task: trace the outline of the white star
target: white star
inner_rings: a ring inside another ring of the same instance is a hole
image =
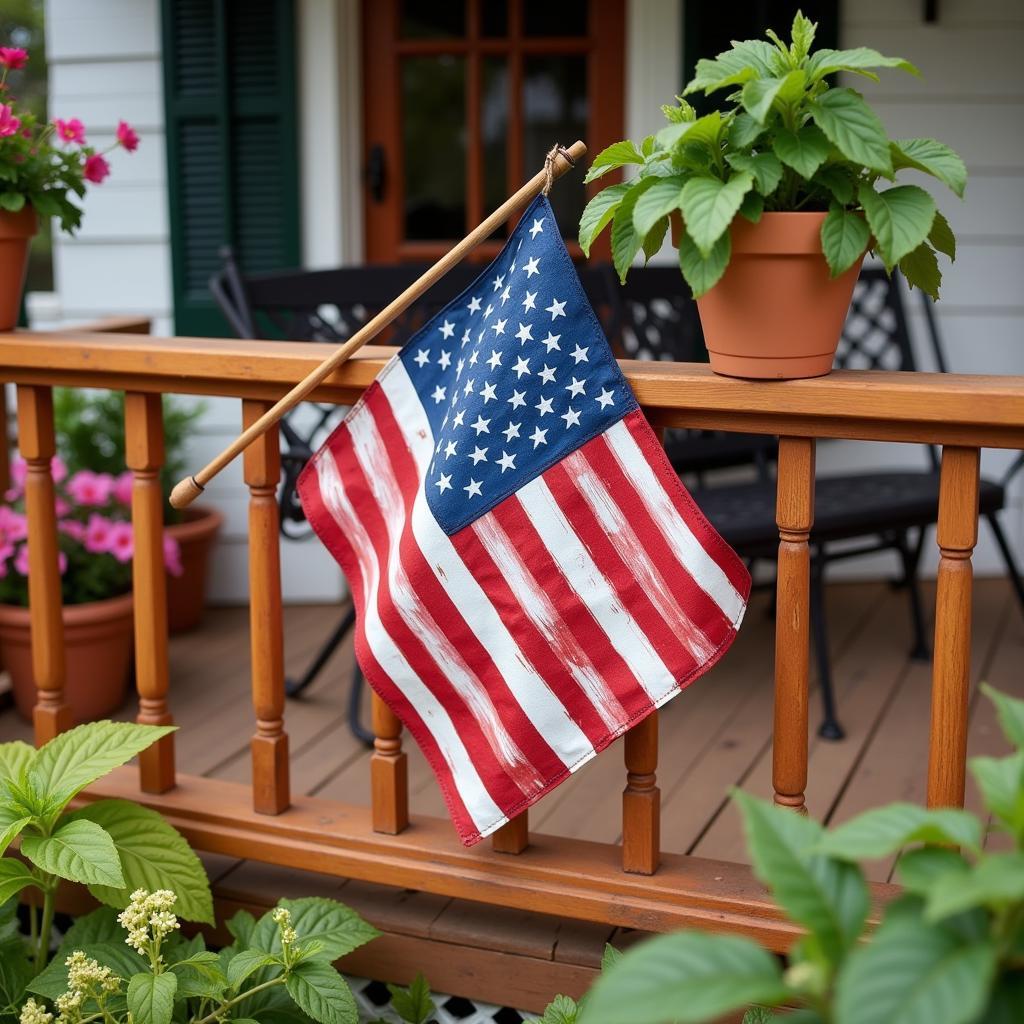
[[[495,385],[492,383],[486,382],[483,387],[481,394],[484,400],[485,406],[489,400],[496,400]]]
[[[543,221],[547,218],[542,218],[538,219],[535,219],[533,225],[530,229],[531,238],[535,238],[538,233],[543,233],[543,226],[542,228]]]
[[[521,423],[512,423],[510,422],[503,432],[507,442],[511,442],[512,438],[520,438],[520,432]]]
[[[471,354],[469,361],[469,365],[472,366],[476,365],[478,360],[479,354],[478,350],[474,349],[474,350]]]
[[[541,444],[547,444],[546,436],[547,432],[547,429],[542,430],[538,425],[530,437],[534,444],[534,450]]]
[[[519,329],[515,335],[522,345],[526,340],[532,340],[532,326],[527,324],[520,323]]]
[[[547,354],[554,350],[560,350],[560,346],[558,343],[561,335],[554,335],[549,330],[547,338],[541,340],[541,343],[546,346]]]
[[[438,362],[441,369],[446,369],[450,366],[451,360],[451,354],[447,351],[442,351],[439,357]]]
[[[444,339],[451,338],[454,334],[455,326],[452,322],[445,320],[443,324],[439,329],[441,332]]]
[[[535,407],[539,412],[541,419],[545,414],[553,412],[552,399],[542,396],[541,395],[539,403]]]
[[[561,302],[553,298],[552,305],[544,310],[552,313],[552,322],[560,316],[563,317],[566,315],[564,311],[567,300]]]
[[[567,430],[571,425],[580,425],[580,412],[575,410],[570,407],[565,414],[563,414],[559,417],[565,420]]]
[[[447,459],[456,454],[456,450],[457,442],[453,441],[449,441],[445,447],[445,458]]]
[[[481,496],[481,482],[471,479],[469,484],[463,488],[467,493],[467,497]]]
[[[498,462],[502,469],[502,475],[506,469],[515,469],[515,454],[510,454],[503,450],[502,454]]]
[[[457,363],[456,368],[457,379],[460,378],[463,371],[465,367],[465,360],[462,358],[460,358]]]
[[[440,453],[444,441],[439,441],[435,449],[435,454]],[[446,425],[448,417],[446,415],[442,423],[442,429]]]
[[[571,383],[564,389],[570,391],[572,397],[585,394],[585,382],[579,380],[573,376]]]
[[[489,318],[493,310],[493,306],[489,303],[485,310],[483,315],[485,319]]]
[[[453,427],[461,427],[464,423],[464,419],[465,411],[461,409],[456,415],[453,421]]]
[[[478,344],[482,343],[485,335],[486,327],[478,333],[477,342]]]
[[[528,311],[535,308],[535,301],[537,293],[532,291],[532,293],[527,290],[523,303],[524,311]]]
[[[505,330],[505,325],[507,324],[507,320],[497,320],[492,327],[496,335],[503,335]]]
[[[469,426],[476,431],[477,437],[482,433],[489,433],[489,427],[490,419],[484,419],[478,414],[476,421]]]
[[[440,478],[435,483],[439,489],[439,493],[443,494],[448,489],[452,489],[451,480],[451,475],[440,474]]]
[[[555,379],[555,369],[550,367],[545,363],[544,367],[539,373],[542,383],[553,383]]]
[[[525,391],[519,391],[514,389],[513,394],[507,401],[514,408],[525,406]]]
[[[461,339],[463,347],[470,342],[471,338],[469,328],[466,328]]]
[[[526,271],[528,278],[533,276],[535,274],[539,274],[539,259],[535,257],[531,257],[527,262],[523,269]]]
[[[486,454],[488,450],[487,448],[480,448],[479,446],[475,446],[474,450],[469,456],[475,466],[481,461],[487,461]]]
[[[501,290],[504,284],[504,275],[498,275],[494,280],[493,285],[493,289],[495,293]]]
[[[481,309],[481,298],[473,296],[467,307],[470,314],[473,314]]]
[[[602,389],[601,394],[595,399],[600,405],[602,409],[606,407],[614,404],[613,393],[611,390]]]
[[[521,378],[524,374],[528,374],[532,371],[529,370],[529,360],[520,357],[513,369],[517,375],[517,380]]]
[[[422,368],[425,364],[429,362],[429,349],[419,349],[413,360]]]
[[[505,286],[505,287],[501,295],[502,305],[511,298],[511,290],[510,286]]]
[[[570,354],[577,365],[582,362],[589,362],[587,354],[590,347],[582,348],[577,344],[574,349]]]
[[[431,396],[434,400],[437,405],[446,398],[447,388],[439,385],[435,387],[435,388]]]
[[[468,379],[464,389],[464,394],[467,396],[475,392],[475,379]]]
[[[491,356],[486,361],[492,370],[501,365],[502,355],[496,350],[492,350]]]

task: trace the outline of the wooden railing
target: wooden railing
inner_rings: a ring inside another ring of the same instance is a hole
[[[462,849],[449,822],[411,815],[400,722],[374,698],[370,809],[290,794],[288,738],[284,718],[283,646],[276,490],[279,473],[278,437],[273,430],[245,453],[244,476],[249,492],[253,736],[251,788],[177,773],[171,736],[145,754],[136,773],[123,768],[86,795],[134,797],[164,813],[198,849],[614,925],[663,930],[689,925],[747,932],[774,949],[785,949],[795,936],[745,867],[659,851],[658,724],[654,714],[626,735],[622,847],[530,834],[525,812],[495,834],[491,848]],[[782,384],[727,380],[696,364],[623,363],[638,399],[655,427],[685,426],[779,434],[777,513],[780,541],[777,591],[773,786],[777,803],[803,810],[808,761],[809,536],[813,523],[815,438],[931,442],[943,447],[937,539],[941,554],[938,574],[928,792],[931,805],[963,805],[973,549],[977,532],[980,447],[1024,448],[1024,378],[839,371],[830,377]],[[52,386],[101,386],[126,392],[127,462],[134,475],[136,666],[140,722],[170,723],[159,470],[163,458],[161,392],[240,397],[242,424],[248,424],[331,351],[330,346],[113,335],[23,333],[0,335],[0,375],[18,386],[19,448],[26,459],[33,657],[38,691],[34,731],[40,744],[68,727],[51,458],[54,448]],[[368,348],[326,382],[314,398],[350,404],[376,376],[390,350]]]

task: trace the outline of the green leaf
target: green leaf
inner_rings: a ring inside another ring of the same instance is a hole
[[[981,823],[971,814],[962,810],[950,808],[927,809],[911,803],[892,803],[866,812],[828,832],[815,848],[822,853],[846,860],[877,859],[893,854],[910,843],[941,843],[964,846],[977,850],[981,843]]]
[[[436,1011],[431,997],[430,988],[423,973],[418,973],[408,988],[388,984],[392,1007],[406,1024],[425,1024]]]
[[[695,177],[688,180],[681,193],[681,205],[687,232],[705,258],[709,256],[720,237],[727,231],[745,196],[753,184],[752,175],[738,171],[727,183],[713,177]]]
[[[147,748],[159,738],[174,731],[176,727],[102,721],[81,725],[57,736],[38,751],[29,771],[39,786],[59,805],[65,804],[82,789]]]
[[[585,184],[592,181],[615,169],[632,164],[643,164],[644,156],[636,147],[632,141],[624,140],[613,144],[602,151],[596,156],[584,179]]]
[[[170,968],[178,978],[177,998],[219,998],[229,986],[228,979],[219,968],[219,954],[208,951],[199,951],[184,959],[173,963]]]
[[[962,198],[965,190],[967,178],[967,169],[962,159],[954,150],[937,140],[926,138],[896,140],[890,144],[893,169],[913,168],[933,176],[945,184],[957,195]]]
[[[334,961],[379,936],[379,932],[352,909],[336,901],[320,897],[309,897],[296,900],[281,899],[278,904],[291,912],[292,925],[302,943],[318,939],[322,944],[317,958]],[[269,953],[281,953],[281,948],[279,931],[269,912],[257,922],[249,940],[253,948]]]
[[[722,88],[741,84],[762,74],[770,76],[772,72],[764,61],[754,64],[740,51],[735,48],[720,54],[714,59],[703,58],[697,61],[694,78],[686,85],[684,96],[703,90],[707,95]]]
[[[92,885],[89,890],[100,901],[119,908],[127,906],[132,891],[141,888],[151,891],[168,888],[178,895],[174,913],[183,919],[213,924],[214,920],[212,899],[206,873],[202,863],[181,835],[156,812],[125,800],[110,799],[95,802],[73,813],[72,819],[91,821],[103,828],[111,837],[120,859],[124,882],[120,886]]]
[[[889,270],[927,239],[936,211],[934,201],[926,191],[914,185],[896,186],[878,194],[868,182],[862,182],[858,191],[858,199],[863,208],[876,243],[876,250]]]
[[[852,201],[854,194],[854,185],[848,173],[836,165],[826,165],[818,170],[813,176],[812,183],[822,186],[829,191],[840,205],[845,206]]]
[[[615,211],[612,224],[611,245],[613,264],[619,276],[620,281],[624,282],[634,258],[640,250],[643,242],[643,236],[636,231],[633,221],[633,214],[637,200],[647,191],[658,184],[659,179],[647,178],[635,183]]]
[[[579,1005],[571,998],[563,995],[559,995],[545,1007],[543,1016],[535,1024],[576,1024],[580,1010]]]
[[[901,58],[883,56],[876,50],[866,47],[858,47],[853,49],[839,50],[824,48],[815,52],[809,59],[806,70],[811,82],[815,82],[828,75],[840,71],[850,71],[862,74],[873,68],[897,68],[918,76],[920,72],[913,64]],[[869,74],[866,76],[877,80],[877,75]]]
[[[763,125],[774,104],[794,103],[802,94],[805,82],[805,74],[803,70],[795,69],[782,77],[750,80],[743,87],[741,97],[742,105],[755,121]]]
[[[586,206],[581,217],[579,229],[579,244],[588,258],[594,241],[612,219],[619,204],[624,196],[634,186],[632,181],[609,186],[597,194]]]
[[[937,880],[929,892],[924,916],[931,921],[936,921],[975,907],[982,906],[998,909],[1024,900],[1024,852],[1015,851],[985,855],[968,873],[950,873]]]
[[[238,989],[241,985],[251,974],[264,967],[280,963],[279,957],[259,950],[250,949],[240,951],[234,955],[228,964],[226,973],[227,981],[232,988]]]
[[[33,819],[28,816],[23,816],[12,821],[0,820],[0,854],[4,853],[11,843]]]
[[[662,217],[643,238],[642,248],[645,256],[645,263],[660,251],[669,228],[669,219],[666,217]]]
[[[948,222],[941,212],[936,210],[935,218],[927,240],[933,248],[949,257],[951,261],[955,261],[956,249],[956,241]]]
[[[858,93],[848,88],[835,88],[827,91],[808,105],[814,120],[828,138],[846,158],[886,175],[892,175],[892,162],[888,140],[883,124]]]
[[[776,131],[773,143],[773,151],[780,161],[793,169],[804,178],[810,179],[829,155],[830,145],[824,134],[812,124],[806,124],[796,132],[781,127]]]
[[[913,916],[901,915],[891,921],[887,918],[870,942],[855,949],[838,975],[834,1010],[836,1024],[967,1024],[979,1019],[996,965],[996,950],[986,942],[966,945],[951,931],[926,924]]]
[[[1020,1024],[1024,1019],[1024,972],[1018,971],[1014,973],[1005,973],[997,980],[982,1019],[985,1024]]]
[[[97,944],[113,944],[124,943],[125,931],[117,920],[117,911],[109,907],[101,907],[75,919],[61,941],[61,949],[70,952],[77,948],[84,948]]]
[[[0,745],[0,783],[7,778],[17,780],[29,766],[36,753],[35,748],[21,741],[11,741]]]
[[[729,145],[736,150],[749,149],[765,131],[765,127],[748,114],[744,112],[738,112],[734,118],[729,128]]]
[[[605,972],[621,960],[623,953],[606,941],[603,951],[601,962],[601,971]]]
[[[25,888],[36,884],[31,872],[21,861],[10,858],[2,858],[0,862],[0,903],[4,903]]]
[[[159,974],[144,972],[134,975],[129,982],[127,996],[129,1009],[136,1024],[170,1024],[173,1012],[174,997],[177,989],[177,976],[169,971]]]
[[[837,964],[862,931],[869,907],[868,890],[862,874],[856,865],[835,860],[813,851],[820,844],[823,834],[821,826],[806,817],[764,802],[738,791],[735,797],[742,813],[755,873],[771,890],[776,900],[791,918],[809,930],[830,962]]]
[[[10,212],[19,212],[25,205],[26,200],[24,194],[13,192],[4,192],[0,194],[0,208]]]
[[[801,62],[809,53],[816,33],[817,24],[811,21],[798,11],[795,16],[792,24],[791,35],[792,44],[791,51],[794,61]]]
[[[744,938],[710,933],[684,932],[656,937],[629,950],[609,971],[601,974],[588,995],[583,1014],[583,1024],[663,1024],[670,1019],[678,1024],[709,1020],[754,1002],[774,1004],[785,998],[786,992],[777,960],[763,948]]]
[[[348,986],[335,969],[321,961],[306,961],[295,966],[286,981],[286,989],[298,1007],[320,1024],[357,1024],[358,1014],[354,998]]]
[[[118,854],[110,835],[95,822],[84,820],[69,820],[48,837],[27,836],[22,839],[21,852],[38,867],[67,880],[89,884],[123,886],[124,879]]]
[[[771,153],[765,152],[754,155],[742,153],[734,153],[727,156],[728,163],[736,170],[750,173],[754,178],[757,189],[762,195],[767,196],[774,192],[781,180],[783,172],[782,165],[776,156]]]
[[[744,198],[739,211],[740,215],[752,223],[758,223],[763,213],[764,207],[764,199],[757,191],[750,191]]]
[[[982,683],[982,691],[995,705],[1000,725],[1004,734],[1009,742],[1018,749],[1024,749],[1024,700],[1019,699],[1003,693],[986,683]]]
[[[837,277],[856,264],[863,255],[868,245],[870,234],[866,221],[861,214],[847,210],[834,203],[823,221],[820,231],[823,252],[830,269],[831,278]]]
[[[685,179],[678,175],[662,178],[643,192],[637,199],[633,208],[633,223],[636,230],[641,236],[646,236],[660,219],[680,207],[681,201],[681,192]]]
[[[938,300],[942,277],[934,250],[926,242],[922,244],[902,258],[898,265],[910,286],[919,288],[926,293],[934,300]]]
[[[1005,758],[975,757],[969,760],[969,767],[982,793],[986,807],[1016,832],[1024,826],[1024,751],[1020,751]]]
[[[239,910],[226,923],[227,930],[239,945],[246,946],[251,945],[251,938],[256,926],[256,921],[252,914],[244,910]]]
[[[679,244],[679,258],[681,271],[695,299],[700,298],[720,280],[728,265],[731,253],[731,238],[728,232],[724,233],[715,245],[708,257],[704,257],[688,234],[684,231]]]
[[[963,875],[970,869],[967,861],[956,851],[939,847],[923,847],[903,853],[897,863],[896,869],[901,883],[905,891],[923,896],[927,894],[938,879],[946,875]]]

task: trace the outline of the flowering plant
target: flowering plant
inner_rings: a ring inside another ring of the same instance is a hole
[[[59,554],[63,603],[70,605],[106,599],[128,592],[131,588],[131,561],[133,553],[133,529],[130,520],[131,472],[118,475],[81,470],[69,476],[62,459],[54,457],[51,470],[56,487],[56,509],[58,520]],[[27,606],[29,568],[24,488],[27,471],[24,461],[19,459],[12,464],[12,485],[0,507],[0,603]],[[180,575],[182,568],[178,543],[172,537],[164,536],[164,564],[171,575]]]
[[[80,225],[81,213],[72,196],[82,199],[85,194],[85,182],[99,184],[110,174],[110,167],[105,155],[117,147],[133,153],[140,140],[134,129],[124,121],[119,122],[113,143],[102,151],[87,143],[85,126],[78,118],[56,119],[51,123],[41,122],[36,115],[21,107],[10,93],[9,74],[23,69],[30,58],[27,51],[17,47],[0,47],[0,209],[16,213],[29,204],[40,216],[58,216],[62,230],[73,231]]]

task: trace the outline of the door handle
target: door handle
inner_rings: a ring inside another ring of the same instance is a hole
[[[365,179],[367,187],[373,200],[378,203],[383,202],[386,182],[386,155],[384,147],[377,143],[370,149],[365,170]]]

